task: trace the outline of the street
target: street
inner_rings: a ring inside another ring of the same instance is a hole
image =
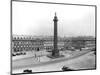
[[[79,60],[85,61],[83,60],[87,61],[89,60],[86,60],[87,55],[91,53],[91,51],[82,51],[84,52],[79,52],[75,54],[74,52],[73,56],[67,57],[69,58],[64,57],[62,58],[52,59],[45,57],[41,57],[45,60],[47,61],[43,62],[39,62],[36,58],[32,57],[29,57],[29,58],[17,61],[14,61],[13,64],[15,66],[11,67],[13,68],[13,73],[17,73],[15,72],[19,73],[24,71],[22,70],[29,68],[27,69],[32,69],[33,72],[37,72],[50,71],[57,71],[61,70],[61,68],[65,65],[70,66],[70,63],[72,67],[73,65],[75,67],[76,64],[76,66],[80,64],[82,65],[79,66],[83,65],[81,63],[84,63],[82,62]],[[89,55],[89,59],[91,59],[91,60],[88,61],[95,60],[94,56],[91,58],[90,57]],[[77,60],[81,62],[79,63],[72,65],[73,61],[75,64],[77,62]],[[93,67],[94,62],[92,63],[93,64],[88,67],[92,67],[91,66]],[[87,63],[85,63],[85,64],[89,64]],[[87,66],[83,66],[86,67],[87,67]]]

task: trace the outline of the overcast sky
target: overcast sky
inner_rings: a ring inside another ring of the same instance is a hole
[[[58,21],[59,19],[58,24],[58,35],[61,36],[69,36],[67,37],[72,36],[95,36],[95,9],[94,7],[84,6],[67,5],[51,4],[35,3],[19,2],[13,2],[13,12],[12,10],[13,15],[12,19],[14,20],[12,20],[13,24],[12,22],[13,28],[12,26],[13,34],[20,35],[25,35],[42,36],[40,35],[47,36],[45,35],[49,36],[53,36],[53,30],[54,26],[53,21],[55,11],[57,13]]]

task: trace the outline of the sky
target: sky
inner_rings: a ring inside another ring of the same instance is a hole
[[[57,14],[58,20],[58,36],[64,36],[68,37],[73,36],[95,36],[95,9],[94,7],[86,6],[67,5],[53,4],[36,3],[19,2],[17,2],[13,1],[12,8],[12,34],[17,35],[25,35],[42,36],[53,36],[54,29],[52,28],[54,28],[54,24],[53,19],[56,11]]]

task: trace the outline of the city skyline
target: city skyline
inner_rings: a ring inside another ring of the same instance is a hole
[[[12,34],[22,35],[26,35],[41,36],[41,35],[44,36],[53,36],[53,26],[54,28],[53,21],[54,14],[55,12],[57,13],[58,21],[58,36],[68,36],[66,37],[75,36],[95,36],[95,9],[94,7],[80,6],[75,6],[71,5],[63,6],[61,5],[59,6],[51,4],[52,5],[46,4],[39,4],[31,3],[33,4],[27,3],[25,3],[13,2],[13,24],[12,29],[13,33]],[[66,9],[68,10],[65,10]]]

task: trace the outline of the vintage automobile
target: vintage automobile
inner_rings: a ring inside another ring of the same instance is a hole
[[[75,71],[75,69],[72,69],[68,67],[64,66],[63,65],[62,71]]]
[[[12,56],[16,56],[17,55],[13,53]]]
[[[28,73],[32,73],[32,70],[27,69],[22,72]]]
[[[13,53],[12,56],[17,56],[22,55],[26,55],[26,53],[24,52],[16,52],[18,53]]]

